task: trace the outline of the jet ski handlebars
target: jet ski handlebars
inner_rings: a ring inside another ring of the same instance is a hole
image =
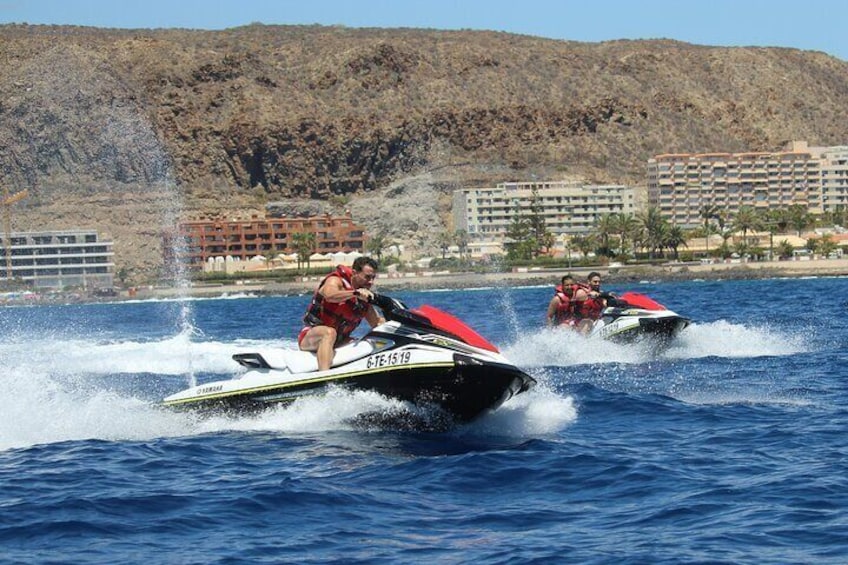
[[[410,310],[405,303],[400,300],[384,294],[372,293],[373,297],[370,302],[382,310],[387,321],[397,321],[406,324],[418,326],[425,325],[429,326],[431,322],[427,318],[417,313]]]

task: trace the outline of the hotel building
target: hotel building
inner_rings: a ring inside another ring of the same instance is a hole
[[[2,241],[5,235],[0,235],[4,257],[0,279],[7,280],[9,277],[31,283],[34,287],[59,289],[67,287],[100,288],[110,288],[113,284],[114,269],[112,244],[110,240],[101,239],[95,230],[70,230],[60,231],[10,233],[9,242]]]
[[[259,256],[297,253],[293,237],[297,233],[314,233],[316,238],[315,252],[326,253],[363,251],[367,239],[363,227],[354,223],[349,215],[337,216],[324,215],[306,218],[283,217],[279,218],[253,218],[249,220],[202,220],[181,222],[178,226],[180,239],[174,240],[173,234],[165,234],[165,258],[168,263],[175,252],[191,270],[201,270],[210,258],[229,257],[243,261]]]
[[[634,214],[636,210],[635,189],[621,185],[588,185],[571,181],[502,182],[493,188],[469,188],[456,191],[453,196],[453,215],[456,228],[465,230],[471,240],[502,241],[516,213],[529,216],[535,193],[536,205],[545,221],[546,228],[554,235],[573,235],[590,233],[600,216],[612,213]]]
[[[797,141],[788,143],[784,151],[775,152],[677,154],[658,155],[648,160],[647,179],[649,204],[659,209],[663,217],[684,228],[693,228],[701,225],[700,210],[705,206],[715,206],[726,211],[732,216],[742,207],[747,206],[756,209],[785,209],[792,205],[802,205],[812,214],[834,211],[848,204],[848,147],[808,147],[806,142]]]
[[[822,161],[821,168],[821,199],[823,212],[840,212],[848,210],[848,146],[839,146],[823,148],[812,148],[816,150],[821,150],[819,154]]]

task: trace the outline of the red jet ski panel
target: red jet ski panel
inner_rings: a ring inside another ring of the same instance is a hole
[[[666,307],[646,296],[635,292],[625,292],[617,298],[626,302],[633,307],[649,310],[666,310]]]
[[[428,319],[432,325],[436,328],[456,336],[469,345],[497,353],[499,352],[498,348],[457,318],[438,309],[427,305],[423,305],[410,311]]]

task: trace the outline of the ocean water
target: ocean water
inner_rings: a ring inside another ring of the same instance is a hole
[[[429,303],[463,318],[539,381],[539,386],[477,422],[439,434],[355,426],[356,414],[392,406],[394,401],[367,393],[338,393],[274,409],[255,417],[200,419],[158,407],[161,398],[190,384],[239,373],[230,355],[260,345],[292,346],[308,297],[232,297],[204,300],[0,308],[0,563],[754,563],[848,563],[848,284],[844,278],[817,279],[667,283],[647,282],[608,289],[642,291],[694,321],[665,353],[595,341],[542,327],[551,288],[500,288],[397,293],[411,306]]]

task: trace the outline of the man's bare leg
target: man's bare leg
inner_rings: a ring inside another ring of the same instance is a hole
[[[318,366],[320,371],[328,370],[331,366],[334,355],[334,349],[337,333],[335,329],[327,326],[316,326],[311,328],[302,341],[300,346],[301,350],[308,351],[315,351],[317,356]]]

